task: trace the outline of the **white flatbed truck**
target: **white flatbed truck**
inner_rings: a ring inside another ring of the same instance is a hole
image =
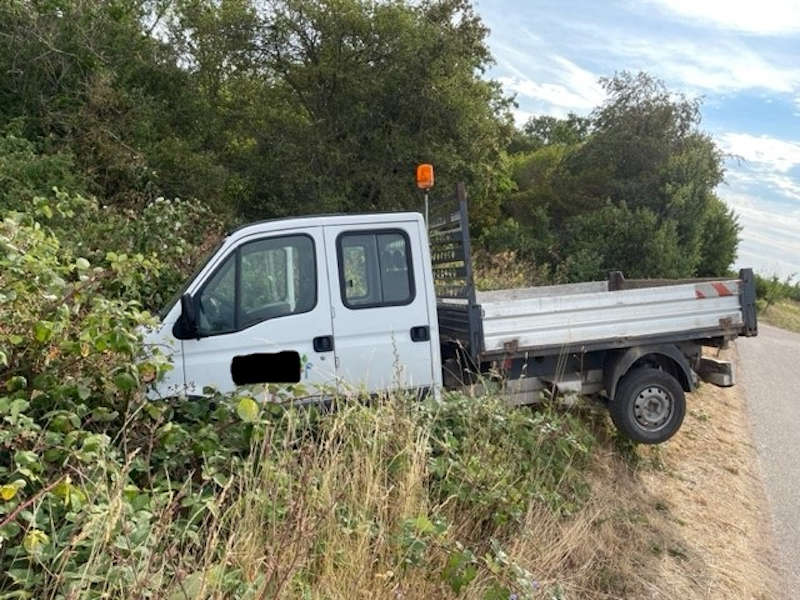
[[[161,326],[147,334],[146,343],[160,346],[171,354],[175,368],[154,392],[164,395],[201,394],[208,385],[226,393],[242,385],[266,383],[300,383],[310,398],[355,390],[373,395],[397,388],[430,391],[473,384],[486,376],[505,380],[511,402],[521,404],[535,402],[543,389],[599,395],[606,399],[613,422],[624,435],[644,443],[659,443],[671,437],[680,427],[685,413],[685,393],[695,390],[699,376],[721,386],[734,384],[733,364],[703,357],[702,347],[721,347],[738,336],[757,336],[753,271],[743,268],[736,279],[670,280],[627,280],[617,271],[606,281],[484,292],[474,290],[466,197],[463,185],[458,185],[454,209],[425,223],[421,213],[359,214],[286,218],[251,224],[230,233],[162,313]]]

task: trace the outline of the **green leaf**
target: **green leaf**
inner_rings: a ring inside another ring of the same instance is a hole
[[[138,496],[139,496],[141,491],[136,485],[132,484],[126,484],[123,490],[123,493],[128,501],[131,502]]]
[[[165,408],[157,406],[151,403],[145,403],[144,409],[150,417],[154,420],[158,420],[162,415],[165,411]]]
[[[424,534],[427,533],[433,533],[435,529],[434,525],[428,517],[424,515],[419,515],[414,521],[414,526],[417,532]]]
[[[6,383],[6,387],[8,391],[13,392],[27,388],[27,381],[25,377],[21,376],[14,376],[9,379]]]
[[[17,487],[11,484],[7,484],[0,486],[0,500],[8,501],[14,498],[17,492]]]
[[[509,589],[496,583],[495,583],[485,591],[483,596],[484,600],[507,600],[511,597],[511,593]]]
[[[90,268],[90,264],[88,260],[84,258],[81,257],[76,260],[75,265],[77,269],[83,271],[83,270],[87,270]]]
[[[12,417],[17,417],[21,413],[25,411],[31,404],[25,400],[21,398],[17,398],[9,404],[8,411]]]
[[[17,523],[12,521],[0,528],[0,544],[4,541],[16,538],[21,529]],[[10,576],[12,576],[13,568],[6,572]]]
[[[113,377],[114,384],[122,391],[125,392],[129,391],[133,389],[137,386],[137,381],[130,373],[122,372]]]
[[[38,321],[34,327],[34,336],[36,340],[41,343],[45,343],[51,338],[52,334],[52,324],[46,321]]]
[[[0,350],[0,367],[7,367],[9,363],[8,362],[7,354],[2,350]]]
[[[43,531],[36,529],[32,529],[23,537],[23,547],[29,555],[36,556],[41,552],[41,548],[49,542],[49,538]]]
[[[92,412],[92,418],[94,421],[103,423],[110,422],[117,418],[119,415],[118,411],[114,411],[109,408],[104,406],[96,407]]]
[[[468,551],[459,551],[451,554],[443,572],[443,578],[448,583],[455,594],[459,595],[464,587],[468,585],[474,580],[477,575],[477,569],[473,563],[474,559],[474,555]]]
[[[259,407],[255,400],[249,397],[242,397],[237,405],[237,414],[242,420],[249,423],[253,423],[258,420],[259,412]]]
[[[184,600],[188,598],[200,598],[206,596],[202,592],[208,588],[212,588],[216,586],[222,578],[224,571],[220,566],[213,566],[206,572],[201,571],[193,573],[184,578],[180,583],[179,589],[175,592],[168,596],[168,600]]]
[[[39,461],[39,457],[35,452],[28,450],[16,450],[14,457],[14,461],[19,471],[23,473],[23,469],[30,469],[39,472],[42,470],[42,466]]]
[[[83,383],[79,383],[76,388],[78,397],[81,401],[86,401],[91,395],[91,389],[87,385]]]
[[[93,452],[107,447],[111,439],[106,434],[92,434],[83,439],[82,450],[89,452]]]
[[[52,493],[57,497],[63,500],[65,504],[68,502],[71,488],[71,482],[69,477],[67,477],[52,489]]]

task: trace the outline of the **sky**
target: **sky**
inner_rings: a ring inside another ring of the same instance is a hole
[[[488,74],[502,83],[506,92],[516,96],[515,118],[520,125],[531,115],[587,114],[605,98],[597,79],[623,70],[648,72],[662,79],[670,89],[703,99],[701,129],[712,135],[726,155],[726,182],[716,190],[722,199],[737,212],[743,228],[736,267],[750,266],[764,275],[800,276],[800,0],[476,0],[476,9],[491,30],[489,42],[496,64]]]

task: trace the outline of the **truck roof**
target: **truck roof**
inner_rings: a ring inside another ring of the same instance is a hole
[[[389,223],[401,221],[415,221],[422,222],[422,213],[407,211],[405,212],[351,213],[329,213],[275,218],[252,222],[240,226],[228,232],[226,238],[240,239],[254,234],[313,226],[354,225],[363,225]]]

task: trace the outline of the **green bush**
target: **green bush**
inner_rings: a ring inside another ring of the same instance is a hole
[[[337,399],[335,414],[291,407],[290,399],[306,393],[300,386],[258,386],[235,395],[149,400],[145,390],[172,367],[161,354],[143,352],[140,332],[156,322],[149,312],[175,286],[203,247],[215,242],[219,223],[193,202],[157,200],[135,212],[101,205],[94,199],[56,189],[32,198],[23,211],[4,210],[0,233],[0,598],[240,598],[345,595],[346,590],[394,573],[421,597],[440,592],[489,598],[532,597],[539,591],[534,576],[503,549],[536,509],[558,518],[571,516],[588,496],[585,472],[594,436],[578,416],[549,409],[532,412],[508,407],[502,397],[453,394],[424,400],[396,394],[367,405],[360,398]]]
[[[286,401],[305,391],[297,387],[260,387],[234,395],[195,399],[149,400],[145,389],[171,367],[161,356],[142,353],[139,332],[154,321],[141,307],[142,286],[163,267],[155,255],[108,253],[103,259],[74,254],[77,243],[64,243],[52,232],[78,216],[76,202],[85,211],[99,210],[86,199],[58,195],[54,206],[37,200],[36,211],[51,227],[21,213],[7,213],[0,227],[0,529],[0,597],[130,598],[274,597],[321,593],[355,578],[393,572],[421,585],[459,595],[469,589],[485,598],[532,597],[534,576],[504,552],[502,541],[518,529],[534,506],[556,515],[571,515],[588,495],[583,472],[594,438],[580,418],[553,410],[533,412],[510,408],[501,397],[474,398],[458,394],[423,401],[397,394],[371,405],[340,398],[336,412],[322,417],[316,409],[294,409]]]
[[[594,211],[569,219],[567,226],[567,239],[564,250],[565,261],[560,267],[569,281],[601,280],[606,278],[609,270],[621,270],[628,278],[643,278],[655,276],[669,278],[689,277],[692,273],[692,265],[682,251],[675,221],[661,220],[647,208],[631,209],[624,205],[619,206],[609,203]]]
[[[456,393],[448,396],[444,402],[427,404],[432,450],[431,468],[433,493],[443,502],[446,498],[456,498],[460,510],[469,512],[477,522],[485,521],[493,526],[520,522],[532,502],[541,502],[557,514],[570,515],[581,503],[588,491],[582,473],[593,444],[593,436],[584,423],[576,416],[551,410],[510,410],[505,407],[505,398],[488,396],[478,400]]]
[[[756,295],[758,299],[761,310],[765,310],[774,304],[787,299],[800,301],[800,282],[791,283],[795,276],[791,275],[783,279],[774,273],[770,278],[756,274],[755,278],[756,286]]]
[[[81,177],[77,175],[71,155],[64,152],[46,154],[38,152],[34,144],[20,135],[15,127],[10,127],[0,138],[0,210],[29,210],[31,198],[49,194],[53,187],[72,192],[80,191],[85,187]]]
[[[227,399],[217,404],[186,401],[175,404],[148,402],[143,389],[172,367],[156,354],[142,354],[139,329],[155,323],[138,301],[163,266],[154,255],[109,253],[98,259],[99,251],[86,248],[93,261],[74,253],[84,242],[63,243],[49,228],[26,214],[10,212],[0,224],[0,392],[0,573],[0,591],[19,597],[40,597],[51,591],[95,598],[95,589],[129,591],[140,574],[130,566],[136,552],[144,552],[157,529],[152,515],[168,508],[167,496],[179,497],[184,520],[175,520],[173,535],[188,537],[203,524],[190,517],[213,498],[213,491],[225,477],[218,472],[231,465],[236,453],[248,454],[251,428],[249,403]],[[35,211],[57,229],[103,210],[87,199],[58,195],[54,206],[37,199]]]

